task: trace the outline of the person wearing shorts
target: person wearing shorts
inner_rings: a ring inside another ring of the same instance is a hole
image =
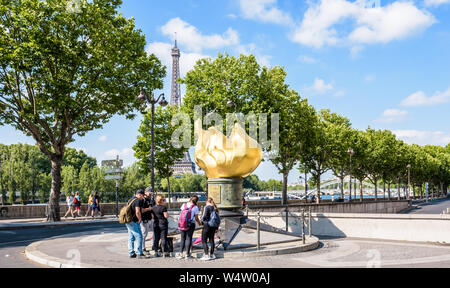
[[[74,204],[75,212],[77,213],[78,217],[81,217],[80,212],[81,214],[81,198],[78,191],[77,193],[76,191],[74,199]]]

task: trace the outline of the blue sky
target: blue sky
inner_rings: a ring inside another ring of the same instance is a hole
[[[234,55],[253,53],[261,65],[272,66],[283,66],[287,72],[287,83],[318,109],[328,108],[349,118],[355,128],[364,129],[368,126],[379,129],[389,129],[408,143],[444,145],[450,142],[450,0],[390,1],[370,1],[322,0],[301,1],[287,0],[173,1],[125,0],[120,11],[127,17],[134,17],[138,28],[146,35],[148,52],[156,54],[167,67],[168,74],[162,92],[170,96],[170,76],[171,66],[170,49],[177,31],[178,46],[181,50],[181,76],[191,69],[197,60],[203,57],[216,57],[218,52]],[[98,160],[111,159],[118,153],[128,166],[134,161],[132,147],[136,141],[137,130],[142,117],[138,116],[134,121],[127,120],[122,117],[115,117],[102,129],[90,132],[82,139],[78,138],[69,146],[81,149]],[[10,127],[0,127],[1,142],[7,144],[20,142],[34,144],[33,140]],[[282,179],[272,164],[265,162],[255,172],[261,179]],[[289,179],[290,183],[298,182],[299,172],[293,171]]]

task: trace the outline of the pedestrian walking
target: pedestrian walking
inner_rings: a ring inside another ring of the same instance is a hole
[[[129,236],[128,241],[128,250],[130,258],[137,258],[141,259],[145,258],[149,258],[149,256],[145,255],[142,250],[142,242],[143,236],[140,228],[140,224],[142,221],[142,212],[144,193],[143,189],[139,189],[135,194],[128,202],[127,207],[130,205],[131,213],[132,219],[131,217],[131,222],[127,223],[126,224]],[[137,244],[137,255],[134,249],[135,240]]]
[[[92,211],[93,213],[93,209],[94,197],[92,193],[90,193],[88,201],[88,207],[85,217],[88,217],[89,213],[90,212]],[[93,214],[92,212],[91,214]]]
[[[200,227],[202,225],[198,217],[199,211],[197,204],[199,198],[195,195],[190,198],[189,202],[182,205],[180,214],[178,222],[178,228],[181,234],[181,247],[180,252],[176,257],[179,259],[186,258],[192,258],[191,253],[192,242],[192,238],[195,228],[195,223],[196,221]]]
[[[99,213],[101,217],[103,217],[103,213],[101,212],[100,205],[100,195],[99,197],[98,192],[95,192],[95,194],[93,198],[92,215],[92,217],[95,217],[97,215],[97,211]]]
[[[144,253],[148,253],[151,252],[146,249],[146,239],[149,231],[153,230],[152,221],[152,207],[155,206],[154,201],[152,197],[151,188],[146,188],[144,194],[144,199],[142,213],[142,221],[140,224],[141,231],[143,236],[142,244],[143,250]]]
[[[69,213],[70,212],[72,217],[74,217],[73,210],[73,204],[74,198],[70,192],[69,193],[66,198],[66,201],[68,209],[64,217],[67,218],[67,216]]]
[[[153,232],[154,243],[154,247],[155,257],[160,257],[158,244],[161,239],[161,243],[162,255],[164,257],[168,257],[169,253],[167,245],[168,221],[169,216],[166,204],[166,200],[164,196],[158,195],[156,198],[156,205],[152,209],[154,219],[153,228],[154,234]]]
[[[218,230],[220,223],[219,210],[214,202],[213,198],[209,197],[206,202],[202,216],[203,229],[202,230],[202,243],[204,251],[204,256],[199,260],[207,261],[211,260],[215,258],[214,253],[215,244],[214,239],[217,230]],[[207,244],[208,240],[210,245],[210,252]]]
[[[75,196],[73,200],[73,205],[75,209],[76,214],[77,212],[78,217],[81,217],[80,212],[81,214],[81,198],[78,191],[75,194]]]

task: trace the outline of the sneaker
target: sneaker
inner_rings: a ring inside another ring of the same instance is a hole
[[[180,260],[184,258],[184,255],[181,253],[177,253],[176,255],[176,259],[179,259]]]
[[[216,259],[216,258],[214,254],[210,254],[212,255],[209,255],[210,259],[212,260]]]
[[[137,255],[138,259],[148,259],[151,257],[148,255],[143,254],[138,256]]]
[[[128,257],[132,258],[136,258],[138,256],[135,254],[133,254]]]
[[[161,257],[162,256],[160,252],[155,252],[154,257]]]
[[[183,257],[186,259],[193,259],[194,257],[190,254],[188,254]]]
[[[210,256],[205,254],[204,254],[202,258],[199,259],[202,261],[208,261],[212,260]]]

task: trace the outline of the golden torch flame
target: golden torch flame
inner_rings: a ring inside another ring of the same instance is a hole
[[[255,140],[248,136],[243,128],[237,122],[235,125],[229,137],[228,138],[214,127],[210,127],[207,131],[203,130],[201,124],[201,119],[195,121],[195,133],[198,138],[195,150],[195,160],[199,167],[204,170],[208,178],[219,178],[246,177],[252,173],[259,165],[262,160],[262,152],[261,147]]]

